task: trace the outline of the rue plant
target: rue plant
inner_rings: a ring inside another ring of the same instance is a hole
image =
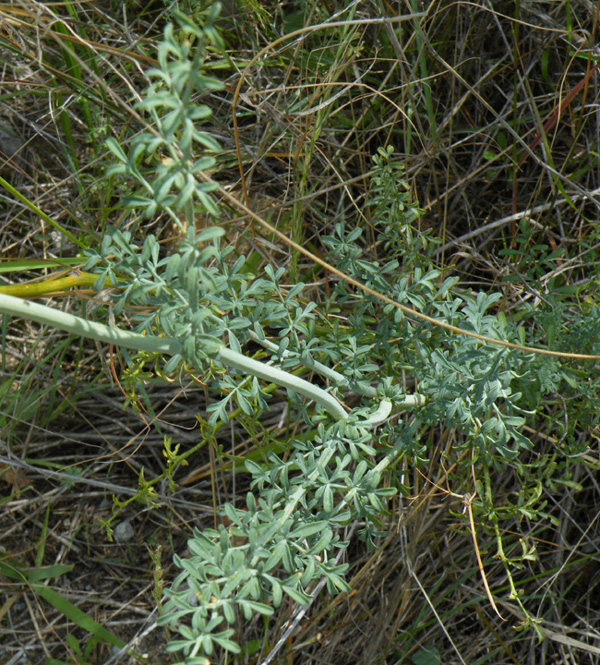
[[[214,75],[216,64],[227,65],[216,24],[217,6],[193,22],[178,13],[166,28],[158,52],[159,67],[147,73],[149,85],[137,109],[147,124],[125,147],[113,137],[106,142],[115,161],[106,176],[124,183],[123,206],[147,218],[166,213],[180,233],[177,248],[167,252],[152,234],[139,243],[132,231],[109,229],[100,247],[87,249],[86,275],[93,271],[96,289],[112,288],[114,316],[128,315],[136,330],[91,321],[0,293],[0,310],[133,351],[128,381],[132,391],[142,382],[149,360],[158,374],[178,377],[188,371],[203,379],[211,398],[202,424],[214,431],[235,412],[257,422],[273,405],[271,383],[287,389],[288,405],[306,424],[306,432],[289,443],[286,456],[269,452],[265,462],[245,461],[250,480],[244,506],[224,504],[219,529],[195,529],[190,535],[188,557],[174,556],[180,573],[165,592],[160,622],[174,630],[169,647],[188,665],[207,664],[218,649],[240,653],[234,627],[241,618],[272,614],[285,598],[305,604],[321,579],[330,593],[348,592],[347,567],[337,556],[348,545],[345,534],[353,530],[372,548],[384,534],[389,501],[405,491],[403,465],[421,465],[429,459],[429,431],[441,424],[455,432],[455,492],[470,497],[470,508],[495,542],[510,583],[510,597],[526,611],[512,580],[512,570],[536,554],[526,546],[518,556],[505,554],[501,531],[502,519],[544,517],[541,488],[552,483],[570,482],[570,457],[578,448],[568,435],[552,460],[531,457],[532,444],[522,431],[528,420],[534,423],[545,393],[573,389],[577,377],[554,359],[482,343],[478,338],[456,335],[428,323],[413,323],[402,311],[340,281],[319,305],[308,297],[304,283],[285,286],[286,270],[266,264],[260,274],[228,241],[223,225],[197,231],[196,221],[201,214],[226,223],[227,213],[212,198],[217,185],[204,177],[215,168],[221,149],[211,130],[207,95],[224,87]],[[365,252],[361,227],[338,222],[332,235],[321,239],[331,261],[342,272],[372,289],[448,324],[489,339],[523,342],[525,332],[500,311],[501,293],[464,293],[453,277],[444,279],[431,258],[434,239],[419,229],[420,209],[410,200],[402,169],[389,149],[380,149],[374,157],[368,208],[374,228],[384,242],[385,260],[376,261]],[[498,502],[494,494],[493,474],[510,465],[522,483],[518,497]],[[553,474],[538,473],[551,460]]]

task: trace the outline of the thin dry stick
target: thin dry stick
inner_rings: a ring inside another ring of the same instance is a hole
[[[475,495],[465,495],[463,498],[464,507],[468,512],[475,552],[481,576],[488,599],[498,617],[503,621],[505,620],[500,614],[495,602],[487,580],[477,541],[476,530],[472,509],[472,501]]]
[[[421,474],[425,480],[441,491],[441,492],[462,500],[464,508],[468,513],[474,547],[475,552],[481,576],[488,599],[495,612],[502,621],[506,620],[500,615],[487,580],[477,541],[476,529],[472,509],[472,502],[476,495],[476,493],[461,495],[446,490],[438,485],[433,481]]]
[[[560,200],[538,205],[521,211],[502,218],[481,226],[459,237],[454,239],[435,249],[434,256],[441,254],[447,250],[459,245],[464,244],[476,237],[484,234],[487,236],[492,231],[519,220],[553,209],[558,206],[569,202],[561,198]],[[587,196],[575,195],[571,196],[571,201],[584,200],[600,194],[600,187],[589,192]],[[544,227],[533,220],[530,220],[532,224],[542,228]]]

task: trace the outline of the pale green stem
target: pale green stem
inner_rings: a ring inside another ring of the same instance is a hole
[[[333,396],[307,381],[280,369],[249,358],[226,347],[222,347],[216,357],[225,365],[274,383],[289,389],[317,402],[338,420],[344,420],[348,417],[345,409]]]
[[[285,350],[281,354],[281,358],[292,358],[306,367],[317,372],[322,376],[332,381],[338,386],[348,386],[348,380],[341,374],[317,361],[307,357],[303,357],[300,353],[292,352]],[[250,335],[255,341],[271,351],[275,353],[279,353],[279,349],[278,345],[266,339],[259,338],[257,334],[250,330]],[[376,388],[368,386],[360,392],[366,396],[371,397],[376,396],[377,392]]]
[[[144,335],[84,319],[41,304],[0,293],[0,313],[17,316],[90,339],[120,346],[124,348],[161,354],[174,355],[182,352],[182,343],[174,338],[161,338],[151,335]],[[329,393],[307,381],[278,368],[252,359],[223,346],[215,355],[215,359],[228,367],[276,384],[317,402],[337,420],[345,420],[348,415],[342,404]],[[385,422],[390,415],[393,403],[389,400],[383,399],[376,411],[363,421],[355,423],[360,426],[374,427]],[[404,405],[408,408],[423,403],[424,399],[420,394],[405,397]],[[318,362],[314,368],[327,376],[332,374],[342,376]]]
[[[299,362],[308,368],[313,370],[340,386],[348,385],[347,379],[341,374],[317,361],[303,356],[298,353],[294,353],[285,350],[281,354],[283,358],[292,357]],[[371,414],[367,419],[358,423],[360,426],[369,427],[374,427],[380,425],[385,422],[390,415],[392,407],[392,401],[383,398],[376,411]],[[409,408],[414,406],[423,404],[425,400],[421,395],[414,395],[406,397],[402,406]],[[275,344],[265,339],[260,339],[255,333],[251,332],[251,337],[257,342],[277,354],[280,348]],[[366,386],[356,391],[368,397],[375,397],[377,394],[377,388],[370,386]]]
[[[85,338],[116,345],[129,349],[173,355],[181,352],[181,343],[175,339],[147,336],[98,323],[34,302],[25,300],[4,294],[0,294],[0,313],[17,316],[62,330]]]
[[[374,427],[382,424],[389,418],[392,408],[392,402],[387,399],[383,399],[380,403],[376,411],[371,414],[367,419],[356,424],[365,427]]]
[[[6,295],[0,293],[0,313],[18,316],[74,334],[98,341],[117,345],[125,348],[171,355],[181,353],[182,343],[175,338],[160,338],[127,331],[88,320],[33,302]],[[249,358],[223,346],[214,358],[227,366],[277,384],[315,401],[328,411],[336,420],[344,420],[348,417],[345,409],[333,396],[311,383],[277,368]]]

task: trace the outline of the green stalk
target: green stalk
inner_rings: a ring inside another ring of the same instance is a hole
[[[337,420],[344,420],[348,417],[345,409],[332,395],[307,381],[275,367],[247,357],[226,347],[222,347],[217,355],[217,359],[227,366],[277,384],[315,401],[325,409]]]
[[[125,348],[162,354],[173,355],[182,353],[183,344],[177,339],[148,336],[91,321],[33,302],[23,300],[0,293],[0,312],[10,315],[14,315],[93,340],[117,345]],[[215,359],[226,366],[277,384],[317,402],[337,420],[344,420],[348,417],[345,409],[332,395],[307,381],[282,370],[247,357],[223,346],[215,355]]]
[[[0,285],[0,294],[15,296],[21,298],[33,298],[40,297],[46,294],[66,291],[73,288],[84,286],[92,287],[98,279],[98,275],[77,271],[65,277],[43,281],[8,285]]]

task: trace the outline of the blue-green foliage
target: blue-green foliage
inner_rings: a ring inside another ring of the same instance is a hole
[[[168,23],[158,50],[159,67],[148,71],[149,86],[137,109],[149,119],[149,128],[132,138],[128,155],[113,137],[105,143],[119,162],[108,168],[107,175],[126,174],[140,185],[139,189],[123,199],[124,206],[143,210],[146,218],[154,217],[159,210],[166,210],[177,224],[179,220],[174,211],[185,210],[189,221],[193,220],[193,201],[200,205],[208,212],[216,216],[219,212],[210,194],[216,187],[216,183],[208,182],[197,176],[213,168],[215,161],[213,154],[218,154],[222,148],[210,132],[199,128],[211,117],[211,109],[206,105],[197,102],[196,97],[204,93],[223,89],[223,83],[207,73],[209,52],[223,48],[222,41],[213,24],[218,15],[218,4],[204,14],[202,27],[179,13],[175,13],[177,24]],[[143,168],[151,160],[152,169]]]
[[[139,189],[128,193],[123,203],[150,216],[163,210],[183,229],[177,250],[166,253],[152,235],[137,247],[130,233],[111,229],[97,253],[90,252],[88,268],[98,271],[98,286],[120,286],[115,301],[116,314],[133,304],[136,326],[148,335],[175,337],[183,342],[183,354],[164,361],[164,372],[177,373],[187,366],[203,371],[213,401],[208,407],[208,426],[227,421],[232,399],[246,415],[258,419],[268,410],[269,398],[256,378],[225,372],[214,357],[224,344],[239,352],[260,344],[261,357],[290,372],[308,368],[324,377],[333,393],[355,408],[341,423],[290,395],[290,402],[308,424],[308,433],[293,441],[285,458],[270,452],[265,463],[245,462],[252,479],[244,510],[229,503],[222,508],[223,523],[217,530],[194,530],[189,541],[190,557],[174,559],[181,571],[168,592],[161,622],[178,632],[168,650],[182,651],[187,665],[205,663],[217,647],[239,653],[232,626],[239,615],[271,614],[286,596],[299,603],[307,602],[310,583],[324,578],[331,593],[347,590],[346,565],[336,562],[336,555],[346,546],[341,531],[356,523],[361,537],[372,547],[383,532],[389,499],[405,489],[394,469],[401,460],[418,466],[430,455],[424,434],[441,424],[454,430],[457,447],[468,450],[454,480],[466,492],[469,485],[459,473],[470,465],[480,464],[486,476],[494,465],[516,464],[524,487],[521,500],[503,507],[504,515],[535,517],[542,484],[552,482],[551,475],[541,478],[518,461],[532,446],[520,428],[535,412],[541,395],[570,381],[557,361],[498,346],[436,327],[340,280],[322,306],[306,299],[302,283],[284,288],[285,270],[266,265],[259,277],[226,241],[221,227],[195,231],[195,216],[198,211],[220,214],[209,192],[216,187],[199,176],[213,167],[219,147],[203,124],[210,119],[210,110],[196,96],[222,86],[206,72],[208,53],[221,45],[211,10],[202,28],[176,14],[177,26],[168,25],[159,52],[160,69],[150,71],[150,86],[139,107],[150,126],[131,141],[128,155],[115,140],[107,142],[117,161],[108,174],[129,176]],[[333,236],[321,239],[332,264],[357,281],[435,319],[487,338],[521,343],[523,332],[503,315],[501,294],[469,294],[459,291],[456,278],[443,278],[430,259],[431,237],[419,229],[420,210],[410,199],[401,167],[387,148],[375,155],[369,203],[372,226],[386,245],[384,262],[365,255],[360,228],[338,223]],[[400,410],[416,409],[405,423],[397,412],[375,433],[360,424],[366,413],[386,397]],[[473,506],[498,527],[491,494],[486,486]],[[587,328],[596,331],[598,316]],[[567,466],[552,468],[568,475]]]
[[[483,344],[478,339],[437,331],[408,321],[404,314],[390,305],[383,306],[375,297],[362,293],[349,294],[341,284],[334,297],[337,304],[352,307],[348,322],[352,329],[355,351],[350,366],[371,361],[371,367],[385,367],[385,376],[394,376],[399,366],[412,369],[419,378],[419,391],[427,400],[420,416],[426,424],[442,423],[459,428],[466,436],[465,443],[479,454],[489,455],[495,451],[506,457],[517,455],[520,448],[529,448],[531,443],[516,429],[525,423],[525,413],[520,403],[521,393],[513,387],[527,378],[532,354]],[[432,269],[425,272],[418,266],[408,274],[399,270],[399,260],[393,259],[384,265],[362,259],[360,248],[355,243],[361,236],[359,228],[345,236],[340,224],[337,238],[326,238],[322,241],[334,252],[333,264],[340,265],[351,276],[374,289],[390,295],[396,301],[413,307],[419,311],[435,314],[437,319],[485,337],[517,342],[516,329],[508,324],[504,316],[495,316],[487,313],[502,296],[497,294],[487,295],[480,292],[475,298],[465,295],[453,296],[450,289],[456,280],[449,278],[438,287],[440,272]],[[361,331],[360,346],[356,342],[356,331]],[[337,341],[343,341],[343,335],[336,329]],[[376,169],[381,168],[381,160],[376,160]]]
[[[375,168],[372,177],[372,190],[368,203],[372,210],[372,222],[385,241],[384,246],[388,255],[397,255],[401,257],[404,269],[414,266],[426,267],[430,265],[430,254],[433,247],[438,241],[430,231],[423,231],[419,226],[422,212],[411,199],[409,192],[409,186],[404,173],[404,166],[393,158],[393,148],[389,145],[386,149],[380,148],[373,158]]]
[[[221,312],[232,311],[245,322],[234,338],[241,349],[247,341],[265,336],[261,321],[280,334],[279,350],[294,353],[283,358],[284,366],[296,365],[301,357],[324,363],[334,363],[347,388],[365,396],[377,385],[376,393],[402,403],[406,396],[401,381],[401,369],[410,370],[418,380],[418,390],[426,403],[408,426],[394,421],[378,432],[379,454],[372,433],[351,423],[319,424],[311,441],[294,440],[291,454],[285,460],[270,452],[266,465],[247,462],[246,467],[253,478],[244,511],[227,504],[222,511],[230,527],[196,533],[190,541],[192,559],[176,561],[183,570],[168,593],[162,622],[175,627],[188,615],[201,631],[175,643],[187,654],[193,654],[199,633],[206,636],[209,626],[222,637],[221,646],[233,650],[215,616],[232,623],[238,608],[246,616],[252,611],[268,614],[286,595],[298,602],[307,602],[306,589],[313,580],[324,577],[331,592],[346,590],[345,567],[335,564],[335,552],[347,544],[340,540],[340,529],[357,520],[361,522],[360,536],[375,545],[389,498],[402,489],[399,485],[381,486],[382,472],[404,456],[417,463],[426,459],[428,451],[418,439],[418,429],[441,422],[462,432],[461,445],[473,451],[468,463],[481,459],[486,465],[497,459],[512,459],[532,445],[517,429],[525,422],[526,412],[519,406],[520,392],[514,387],[526,378],[531,356],[515,350],[484,345],[480,341],[414,324],[400,313],[364,292],[349,293],[340,283],[334,292],[328,307],[350,312],[345,321],[321,332],[314,324],[314,304],[302,304],[300,288],[284,296],[276,285],[284,273],[267,268],[267,278],[247,283],[236,293],[220,290],[217,303]],[[488,313],[499,301],[499,295],[454,295],[450,279],[438,286],[439,271],[417,267],[406,275],[395,258],[385,265],[362,258],[359,230],[347,234],[340,224],[335,238],[322,239],[331,252],[331,261],[368,286],[391,293],[396,300],[437,314],[438,319],[461,325],[465,330],[497,339],[516,339],[517,331],[501,316]],[[231,379],[230,390],[240,396],[249,389]],[[260,302],[245,302],[241,296],[251,288]],[[227,418],[223,405],[212,412]],[[217,269],[231,275],[224,262]],[[261,313],[253,319],[252,307]]]
[[[356,519],[366,520],[361,534],[369,540],[379,534],[374,526],[385,509],[386,499],[397,491],[379,486],[386,463],[374,466],[362,458],[357,465],[350,451],[360,441],[367,442],[372,436],[366,432],[353,432],[350,439],[333,427],[320,426],[313,441],[297,447],[286,461],[270,452],[268,466],[248,461],[246,465],[253,478],[244,510],[226,504],[222,512],[230,527],[196,532],[189,542],[192,558],[175,561],[183,570],[168,592],[162,623],[176,625],[187,616],[205,634],[211,619],[220,614],[227,623],[233,623],[239,609],[248,619],[253,611],[269,615],[287,596],[300,604],[310,600],[305,590],[312,581],[324,577],[331,593],[350,590],[343,577],[348,565],[335,563],[334,553],[348,544],[340,540],[340,529]],[[192,653],[196,638],[190,636],[184,645],[187,656]]]

